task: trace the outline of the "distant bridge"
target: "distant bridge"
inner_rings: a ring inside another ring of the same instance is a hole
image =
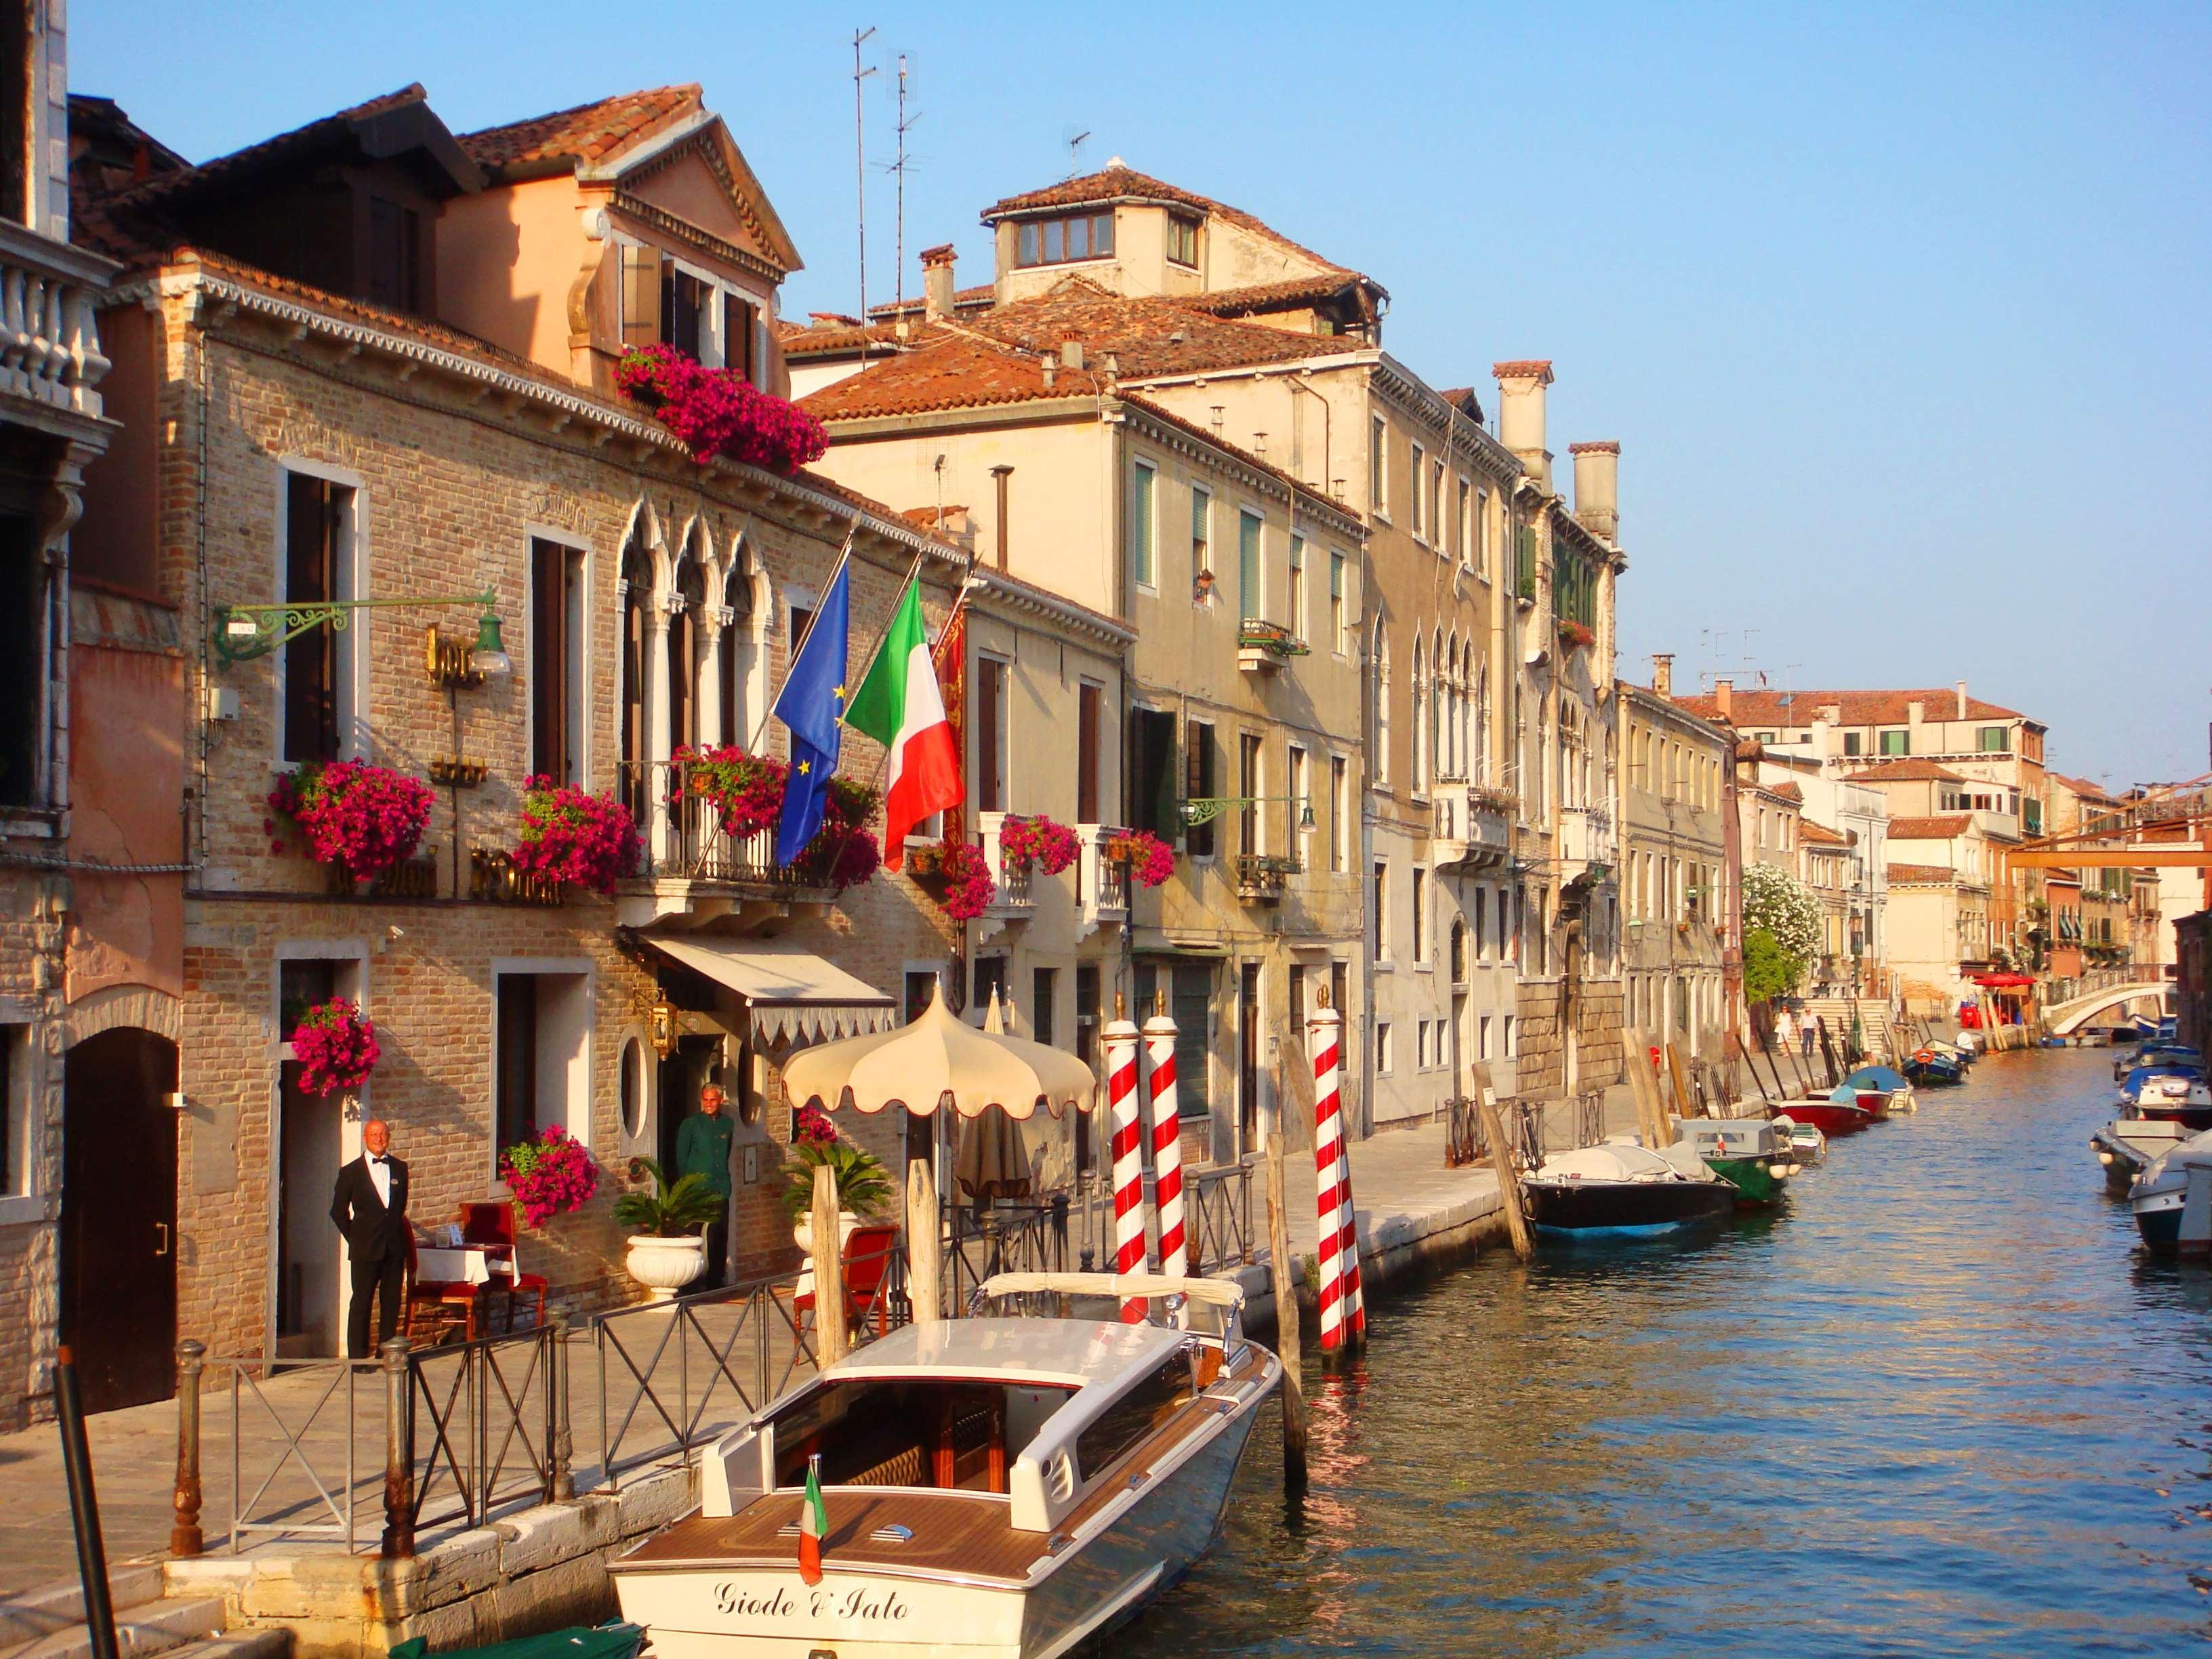
[[[2163,980],[2109,986],[2053,1006],[2044,1011],[2047,1029],[2053,1036],[2072,1035],[2097,1015],[2140,1000],[2154,1000],[2160,1012],[2170,1012],[2169,1002],[2173,987]]]

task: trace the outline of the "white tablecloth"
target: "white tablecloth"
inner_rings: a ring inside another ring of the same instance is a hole
[[[454,1283],[477,1285],[507,1278],[511,1272],[510,1264],[502,1260],[493,1260],[483,1248],[425,1248],[417,1249],[416,1279],[424,1283]]]

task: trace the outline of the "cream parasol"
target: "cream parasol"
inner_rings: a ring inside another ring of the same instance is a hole
[[[1090,1111],[1096,1104],[1098,1085],[1088,1064],[1065,1050],[988,1029],[978,1030],[957,1018],[934,996],[924,1012],[908,1025],[889,1031],[866,1034],[809,1048],[791,1058],[783,1069],[785,1092],[794,1106],[811,1104],[832,1110],[848,1107],[870,1115],[896,1106],[925,1116],[948,1104],[963,1117],[975,1118],[994,1105],[1016,1120],[1028,1120],[1040,1106],[1056,1117],[1070,1106]]]

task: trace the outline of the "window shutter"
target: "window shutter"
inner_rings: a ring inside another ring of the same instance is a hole
[[[661,269],[658,249],[625,245],[619,248],[621,273],[622,342],[625,347],[648,345],[660,341]]]
[[[757,384],[755,371],[754,313],[750,306],[733,294],[723,294],[724,367]]]
[[[1079,823],[1099,823],[1100,688],[1088,683],[1079,685],[1079,762],[1077,814]]]

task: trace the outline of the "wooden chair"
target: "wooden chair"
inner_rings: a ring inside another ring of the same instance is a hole
[[[477,1301],[476,1287],[464,1283],[420,1280],[417,1276],[417,1243],[410,1229],[408,1238],[403,1332],[411,1347],[432,1346],[449,1340],[458,1328],[464,1340],[473,1340],[477,1334]]]
[[[848,1324],[854,1330],[864,1328],[871,1313],[876,1321],[876,1334],[882,1337],[889,1328],[890,1303],[899,1229],[896,1224],[867,1224],[856,1227],[846,1240],[842,1255],[841,1269]],[[795,1316],[812,1312],[816,1298],[811,1290],[795,1296],[793,1305]]]
[[[544,1324],[549,1282],[544,1276],[524,1273],[520,1269],[514,1208],[510,1202],[493,1200],[465,1202],[462,1227],[465,1243],[483,1249],[489,1259],[505,1262],[507,1271],[494,1285],[506,1295],[506,1330],[514,1331],[518,1296],[535,1297],[534,1323]]]

